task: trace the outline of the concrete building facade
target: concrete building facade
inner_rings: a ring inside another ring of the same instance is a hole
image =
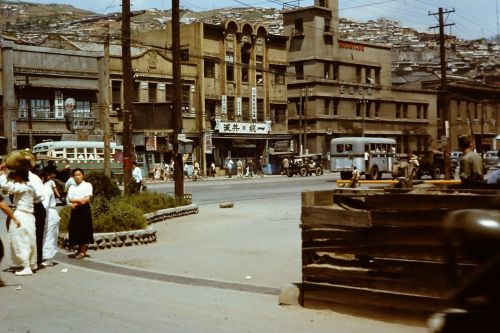
[[[244,163],[250,159],[255,160],[266,153],[269,146],[280,140],[290,139],[287,126],[286,72],[287,66],[287,56],[286,45],[287,37],[269,34],[264,26],[230,20],[219,25],[200,22],[181,26],[182,61],[196,64],[197,70],[196,98],[199,106],[197,122],[198,137],[192,138],[203,144],[195,146],[194,158],[200,160],[203,169],[213,161],[219,167],[223,167],[225,159],[230,156],[235,160],[240,157]],[[171,43],[171,25],[165,31],[138,33],[136,38],[145,44],[162,47]]]
[[[105,104],[102,93],[103,87],[100,83],[104,81],[102,68],[104,59],[102,52],[90,52],[66,50],[50,48],[18,45],[11,41],[2,40],[1,45],[1,84],[0,89],[2,100],[2,124],[0,128],[3,138],[2,153],[15,149],[27,148],[44,140],[87,139],[94,134],[100,141],[102,137],[102,125],[104,120],[102,116],[102,108]]]
[[[403,153],[436,147],[437,128],[436,91],[417,89],[393,89],[391,79],[391,52],[389,47],[338,39],[338,29],[339,21],[337,0],[316,0],[313,6],[288,10],[283,13],[284,27],[284,34],[290,37],[288,44],[288,126],[289,130],[303,147],[302,151],[327,154],[329,150],[329,143],[332,138],[344,136],[377,136],[395,138],[398,145],[398,151]]]

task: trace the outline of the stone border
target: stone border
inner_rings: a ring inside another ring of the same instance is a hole
[[[149,226],[146,229],[120,232],[102,233],[94,233],[94,243],[89,245],[89,249],[98,250],[108,249],[114,247],[130,246],[134,245],[145,244],[156,242],[156,231],[153,227]],[[198,207],[195,203],[189,205],[171,208],[160,210],[152,213],[144,214],[149,225],[177,217],[198,213]],[[67,250],[71,250],[69,246],[69,239],[67,233],[61,233],[59,236],[59,246]]]

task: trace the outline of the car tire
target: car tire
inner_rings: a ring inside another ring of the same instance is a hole
[[[301,168],[300,168],[299,172],[301,177],[306,177],[308,175],[308,171],[307,168],[303,167]]]

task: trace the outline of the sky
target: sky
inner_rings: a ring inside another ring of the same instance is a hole
[[[385,17],[399,20],[403,26],[411,27],[421,31],[434,31],[427,29],[438,24],[437,17],[427,15],[438,11],[439,7],[450,10],[456,9],[454,13],[449,13],[446,23],[456,23],[451,28],[451,33],[465,39],[471,39],[495,36],[497,32],[497,4],[499,0],[374,0],[339,0],[340,16],[363,21]],[[197,11],[202,11],[225,7],[269,7],[284,8],[280,3],[286,2],[294,5],[309,6],[313,4],[314,0],[267,0],[179,0],[181,7]],[[30,0],[31,3],[59,3],[70,4],[76,7],[99,13],[117,12],[121,11],[121,0]],[[171,9],[171,0],[131,0],[131,10],[138,10],[151,8],[164,9]],[[450,28],[447,28],[446,33],[450,33]]]

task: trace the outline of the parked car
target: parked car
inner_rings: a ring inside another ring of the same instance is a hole
[[[292,177],[293,175],[297,174],[303,177],[314,174],[317,176],[323,175],[323,171],[321,166],[321,162],[322,154],[307,154],[305,155],[297,155],[292,157],[287,174],[288,177]]]
[[[496,167],[500,162],[499,153],[500,149],[499,151],[495,150],[491,150],[489,151],[488,151],[484,154],[483,161],[485,169],[489,169],[491,167]]]
[[[460,161],[463,155],[463,152],[461,151],[453,151],[450,153],[451,163],[451,169],[452,173],[455,173],[456,168],[459,167]]]
[[[444,173],[445,164],[444,163],[444,155],[441,151],[431,150],[418,152],[419,160],[420,165],[417,170],[417,178],[420,179],[425,175],[429,175],[433,179],[439,179],[442,173]]]

